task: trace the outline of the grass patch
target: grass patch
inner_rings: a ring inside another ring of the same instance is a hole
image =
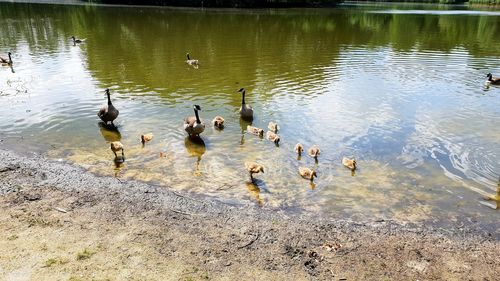
[[[8,240],[10,241],[18,239],[18,236],[16,235],[10,235],[12,236],[8,236],[7,239]]]
[[[91,256],[95,254],[95,252],[90,250],[86,248],[82,251],[77,253],[76,259],[79,260],[85,260],[90,258]]]
[[[42,267],[49,267],[60,264],[65,264],[69,261],[64,259],[58,258],[49,258],[44,262],[44,266]]]

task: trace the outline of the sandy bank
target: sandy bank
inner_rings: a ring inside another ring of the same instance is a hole
[[[459,280],[494,280],[500,276],[500,243],[498,235],[472,228],[437,229],[415,225],[402,225],[391,222],[354,222],[343,220],[318,220],[313,216],[295,216],[279,211],[264,210],[256,207],[225,205],[211,199],[201,199],[193,195],[170,192],[166,187],[153,186],[138,182],[122,182],[114,178],[97,177],[77,167],[34,157],[22,157],[0,149],[0,280],[256,280],[425,280],[436,279]]]

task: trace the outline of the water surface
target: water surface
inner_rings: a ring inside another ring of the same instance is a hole
[[[175,190],[184,190],[215,197],[226,202],[317,213],[322,216],[428,222],[475,221],[494,226],[499,220],[499,212],[482,205],[484,194],[495,194],[500,174],[500,87],[484,87],[486,73],[500,74],[500,19],[495,11],[427,10],[393,12],[395,6],[368,6],[315,10],[205,10],[132,7],[78,6],[0,3],[0,52],[13,51],[14,67],[0,67],[0,146],[29,154],[35,152],[76,164],[98,174],[148,181]],[[244,133],[248,123],[239,119],[238,110],[242,98],[236,91],[242,87],[247,88],[247,102],[253,105],[255,112],[254,126],[266,128],[269,121],[278,122],[282,141],[278,147],[269,141]],[[182,128],[182,118],[191,114],[194,103],[202,107],[201,118],[209,125],[202,135],[203,143],[192,143]],[[105,101],[105,88],[111,89],[114,104],[120,111],[117,132],[101,127],[96,113]],[[298,141],[307,147],[317,144],[322,150],[318,163],[306,156],[298,160],[292,149]],[[118,139],[125,145],[126,163],[117,169],[108,143]],[[244,161],[256,161],[265,166],[265,173],[258,175],[256,184],[249,184]],[[308,166],[317,170],[318,178],[313,185],[298,176],[298,166]],[[342,156],[356,157],[359,167],[355,174],[341,166]],[[226,124],[223,132],[210,128],[210,120],[217,115],[225,116]],[[198,70],[185,64],[186,51],[201,62]],[[142,148],[140,134],[154,132],[154,140]],[[86,40],[75,47],[69,38],[73,35]]]

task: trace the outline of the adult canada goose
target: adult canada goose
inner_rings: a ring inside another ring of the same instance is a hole
[[[152,140],[153,136],[153,134],[151,133],[147,133],[149,134],[145,134],[141,135],[141,141],[144,145],[145,142],[148,142]]]
[[[275,134],[274,132],[268,131],[267,131],[266,135],[266,139],[267,139],[273,142],[277,145],[279,144],[280,140],[280,139],[279,135]]]
[[[184,119],[184,127],[185,131],[190,135],[188,136],[198,136],[203,132],[205,128],[205,124],[200,120],[199,116],[198,111],[201,111],[201,107],[198,105],[194,105],[193,109],[194,107],[195,116],[189,116]]]
[[[343,157],[342,162],[343,165],[348,168],[352,171],[356,170],[356,167],[357,163],[355,159],[350,159],[346,157]]]
[[[189,65],[193,66],[197,66],[199,65],[199,61],[195,59],[191,59],[190,56],[190,54],[188,53],[186,54],[187,58],[186,63]]]
[[[268,127],[269,130],[274,133],[277,133],[278,129],[278,125],[277,124],[273,122],[269,122]]]
[[[313,146],[312,147],[308,149],[308,154],[309,156],[315,158],[316,160],[319,154],[320,156],[320,150],[318,146],[315,145]]]
[[[251,134],[256,135],[260,137],[263,137],[264,131],[264,130],[259,128],[248,125],[247,128],[247,132]]]
[[[495,77],[490,73],[488,73],[487,76],[488,79],[487,79],[486,83],[494,85],[500,85],[500,77]]]
[[[76,40],[75,36],[70,37],[72,38],[74,44],[81,43],[83,42],[83,40],[77,39]]]
[[[241,88],[237,91],[240,92],[242,95],[242,103],[239,111],[240,113],[241,118],[249,120],[253,119],[253,108],[245,103],[245,96],[246,92],[244,88]]]
[[[317,175],[315,171],[309,168],[305,167],[299,167],[299,174],[305,179],[309,179],[307,180],[313,181],[314,177],[317,177]]]
[[[116,152],[120,151],[120,149],[122,154],[122,158],[124,157],[124,153],[123,144],[122,143],[118,141],[115,141],[110,143],[110,147],[113,152],[115,155],[115,157],[118,157]]]
[[[256,174],[260,172],[264,173],[264,167],[261,165],[257,163],[253,162],[245,162],[245,166],[250,175],[250,179],[251,179],[253,183],[253,174]]]
[[[3,66],[7,66],[12,65],[11,51],[10,53],[9,51],[7,55],[8,57],[9,58],[0,57],[0,62]]]
[[[304,148],[302,144],[301,143],[297,143],[295,146],[294,150],[297,154],[298,156],[302,156],[301,155],[304,150]]]
[[[217,128],[219,129],[223,129],[224,127],[224,118],[220,116],[216,116],[212,121],[213,125]]]
[[[107,105],[105,105],[101,108],[97,114],[97,115],[106,125],[110,122],[114,127],[113,121],[118,117],[119,113],[119,112],[113,105],[110,98],[110,93],[109,89],[106,89],[105,92],[107,96],[108,101]]]

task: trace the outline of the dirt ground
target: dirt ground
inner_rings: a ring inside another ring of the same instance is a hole
[[[36,157],[22,157],[0,149],[0,280],[432,280],[498,280],[500,273],[500,239],[495,235],[474,227],[457,227],[449,230],[417,225],[401,225],[390,221],[356,222],[337,219],[319,219],[312,215],[294,215],[278,210],[265,210],[252,206],[232,206],[190,194],[179,194],[162,187],[153,186],[138,182],[122,182],[115,178],[98,177],[77,167]]]

